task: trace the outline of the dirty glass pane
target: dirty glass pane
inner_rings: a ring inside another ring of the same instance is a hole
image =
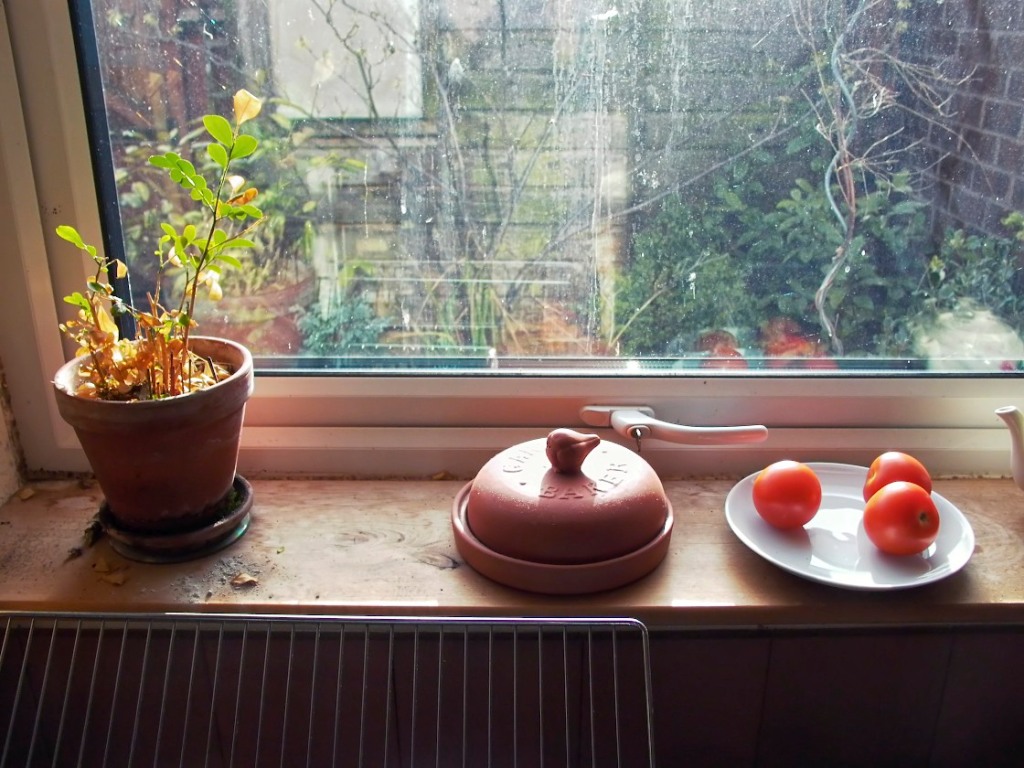
[[[170,148],[207,163],[201,115],[230,112],[231,95],[243,86],[267,101],[253,128],[261,149],[238,169],[258,187],[265,217],[257,250],[240,254],[244,267],[221,275],[224,296],[197,318],[201,332],[243,339],[269,368],[588,367],[750,371],[859,370],[1017,370],[1024,359],[1024,297],[1020,289],[1024,195],[1024,20],[1015,0],[983,0],[968,4],[927,0],[223,0],[97,0],[80,4],[83,52],[109,136],[109,166],[118,202],[110,235],[127,253],[137,302],[152,286],[159,221],[185,224],[182,195],[146,158]]]

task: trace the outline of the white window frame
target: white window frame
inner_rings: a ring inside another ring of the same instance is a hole
[[[578,412],[587,404],[648,405],[667,421],[701,425],[766,424],[769,440],[757,445],[693,448],[649,440],[642,452],[663,477],[740,476],[780,457],[865,464],[881,450],[898,449],[914,452],[938,475],[1002,475],[1007,473],[1009,439],[993,409],[1024,400],[1020,377],[1014,374],[958,376],[844,375],[818,371],[799,376],[614,374],[547,370],[543,373],[513,372],[260,377],[248,409],[239,469],[250,474],[385,477],[429,476],[441,472],[470,477],[496,451],[559,426],[585,428]],[[72,432],[57,416],[49,380],[68,352],[56,330],[62,295],[80,287],[85,270],[52,231],[59,223],[72,223],[98,243],[99,220],[67,3],[63,0],[9,0],[0,7],[0,217],[5,242],[0,249],[0,353],[28,472],[84,471],[88,468]],[[608,430],[601,436],[622,441]]]

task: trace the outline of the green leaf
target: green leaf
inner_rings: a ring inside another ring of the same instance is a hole
[[[103,294],[107,293],[107,289],[105,285],[101,282],[97,280],[90,279],[86,281],[87,288],[94,293],[98,293]]]
[[[223,248],[253,248],[257,246],[253,241],[243,238],[235,238],[219,245]]]
[[[173,152],[169,152],[162,155],[155,155],[149,158],[149,162],[156,167],[167,169],[174,167],[180,158],[180,156]]]
[[[217,257],[217,261],[228,265],[237,269],[242,269],[242,262],[237,258],[228,254],[220,253]]]
[[[233,132],[232,127],[227,119],[219,115],[208,115],[203,118],[204,125],[209,134],[217,141],[226,146],[231,146],[233,139]]]
[[[91,307],[88,301],[81,293],[77,291],[64,297],[63,301],[71,305],[76,306],[86,311],[90,311]]]
[[[227,151],[223,145],[216,143],[210,143],[207,147],[208,154],[212,160],[222,168],[226,168],[228,161]]]
[[[231,158],[234,159],[242,158],[250,155],[256,150],[258,143],[254,136],[243,134],[237,137],[231,151]]]
[[[175,254],[182,263],[183,264],[188,264],[190,260],[185,249],[185,244],[181,238],[175,238],[173,242],[173,249]]]
[[[898,203],[892,207],[891,214],[894,215],[904,215],[913,214],[923,207],[923,203],[911,200],[907,200]]]
[[[65,240],[71,243],[80,249],[85,250],[86,246],[79,233],[74,227],[66,225],[61,225],[56,228],[56,234]]]
[[[722,200],[728,210],[739,210],[743,208],[743,203],[740,197],[733,190],[724,190],[722,193]]]

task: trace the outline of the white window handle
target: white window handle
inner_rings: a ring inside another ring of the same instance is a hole
[[[585,406],[581,411],[581,418],[588,425],[594,427],[609,427],[622,436],[636,440],[650,438],[683,444],[728,444],[762,442],[767,438],[767,428],[762,425],[712,427],[697,427],[675,424],[654,418],[654,410],[648,406]]]

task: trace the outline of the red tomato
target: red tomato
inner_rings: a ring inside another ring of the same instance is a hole
[[[700,367],[710,369],[746,369],[750,367],[747,361],[741,353],[734,349],[722,348],[715,348],[707,357],[701,358]]]
[[[905,481],[895,481],[884,486],[869,499],[865,507],[863,522],[865,531],[869,539],[882,551],[894,555],[910,555],[920,553],[929,547],[937,537],[940,523],[938,511],[930,493],[919,485]]]
[[[789,460],[783,460],[772,464],[762,470],[754,480],[752,493],[754,506],[759,515],[770,524],[778,528],[785,529],[802,527],[813,518],[820,506],[822,494],[820,480],[811,468],[804,464]]]
[[[812,370],[838,370],[839,366],[836,360],[832,358],[819,356],[807,357],[803,362],[805,369]]]
[[[888,451],[876,457],[869,467],[863,490],[863,497],[866,502],[883,486],[896,481],[907,481],[920,486],[930,493],[932,489],[932,482],[929,472],[919,460],[907,454],[895,451]]]

